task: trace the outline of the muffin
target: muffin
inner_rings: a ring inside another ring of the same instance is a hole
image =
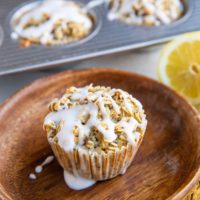
[[[85,11],[80,5],[76,3],[71,1],[59,0],[46,0],[37,3],[37,5],[25,11],[19,16],[13,20],[13,25],[15,38],[19,37],[23,46],[28,46],[33,43],[47,45],[64,44],[74,42],[80,40],[90,34],[92,30],[93,26],[93,20],[90,14]]]
[[[120,174],[124,174],[131,163],[140,145],[146,129],[147,123],[146,116],[140,102],[125,91],[108,87],[88,85],[82,88],[71,87],[67,89],[65,93],[60,99],[56,99],[51,102],[49,106],[49,113],[46,117],[44,123],[44,129],[47,133],[48,142],[51,146],[54,153],[65,172],[67,184],[73,189],[77,189],[76,182],[80,183],[80,179],[88,183],[81,185],[78,189],[82,189],[91,185],[96,181],[98,181],[110,179]]]
[[[181,0],[133,0],[135,1],[129,0],[108,0],[108,4],[109,10],[108,18],[111,20],[118,19],[126,23],[134,25],[138,25],[157,26],[164,24],[169,24],[179,19],[183,14],[184,10],[184,6]]]

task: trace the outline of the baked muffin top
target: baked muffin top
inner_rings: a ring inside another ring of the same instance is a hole
[[[88,13],[84,11],[80,5],[76,3],[71,1],[59,0],[44,0],[34,7],[30,9],[25,12],[15,21],[14,30],[18,37],[29,40],[33,42],[48,45],[67,43],[73,42],[79,40],[88,35],[91,31],[93,27],[93,22],[91,17]]]
[[[131,95],[120,89],[111,89],[110,87],[96,86],[90,85],[80,88],[72,87],[68,88],[63,96],[59,99],[55,99],[50,103],[49,108],[50,113],[46,117],[44,123],[44,128],[48,134],[49,141],[50,140],[57,143],[66,151],[75,149],[76,148],[86,150],[90,152],[106,153],[110,151],[114,151],[126,148],[128,143],[135,146],[140,142],[145,131],[147,123],[146,116],[140,102]]]
[[[173,22],[180,18],[183,14],[184,10],[184,6],[182,1],[180,0],[108,0],[109,8],[110,9],[108,17],[112,20],[113,19],[119,19],[129,24],[143,25],[152,26],[158,26],[164,24],[168,24]]]

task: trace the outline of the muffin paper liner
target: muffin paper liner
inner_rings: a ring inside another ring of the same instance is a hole
[[[106,154],[106,153],[88,152],[84,150],[75,149],[71,151],[66,151],[60,147],[58,143],[55,143],[52,139],[48,138],[49,142],[56,157],[58,161],[63,168],[65,170],[75,176],[80,176],[89,179],[100,180],[104,180],[112,178],[120,174],[124,174],[131,163],[140,145],[141,141],[135,146],[129,144],[125,147],[120,150],[118,149],[115,151],[111,151]]]

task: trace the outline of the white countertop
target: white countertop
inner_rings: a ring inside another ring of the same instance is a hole
[[[41,71],[32,71],[15,74],[10,75],[0,76],[0,104],[8,97],[15,93],[19,89],[25,85],[38,78],[46,76],[50,74],[56,73],[56,72],[68,69],[69,67],[76,69],[90,67],[108,67],[115,68],[132,71],[148,76],[155,79],[157,78],[156,72],[159,56],[160,48],[162,47],[158,46],[156,47],[152,47],[147,49],[143,49],[135,51],[108,56],[96,58],[80,62],[81,63],[68,65],[67,67],[59,67]]]

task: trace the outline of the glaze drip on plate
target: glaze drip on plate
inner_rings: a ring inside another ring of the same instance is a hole
[[[42,172],[43,171],[43,167],[46,165],[50,164],[54,159],[54,156],[52,155],[50,156],[48,156],[41,164],[36,166],[35,169],[35,173],[31,173],[29,174],[29,178],[34,180],[37,179],[36,173],[37,174],[38,174]]]
[[[75,176],[71,174],[66,171],[64,171],[64,178],[65,182],[71,189],[78,190],[86,189],[86,188],[90,187],[96,183],[96,181],[95,180],[87,179],[84,178],[79,176]]]

